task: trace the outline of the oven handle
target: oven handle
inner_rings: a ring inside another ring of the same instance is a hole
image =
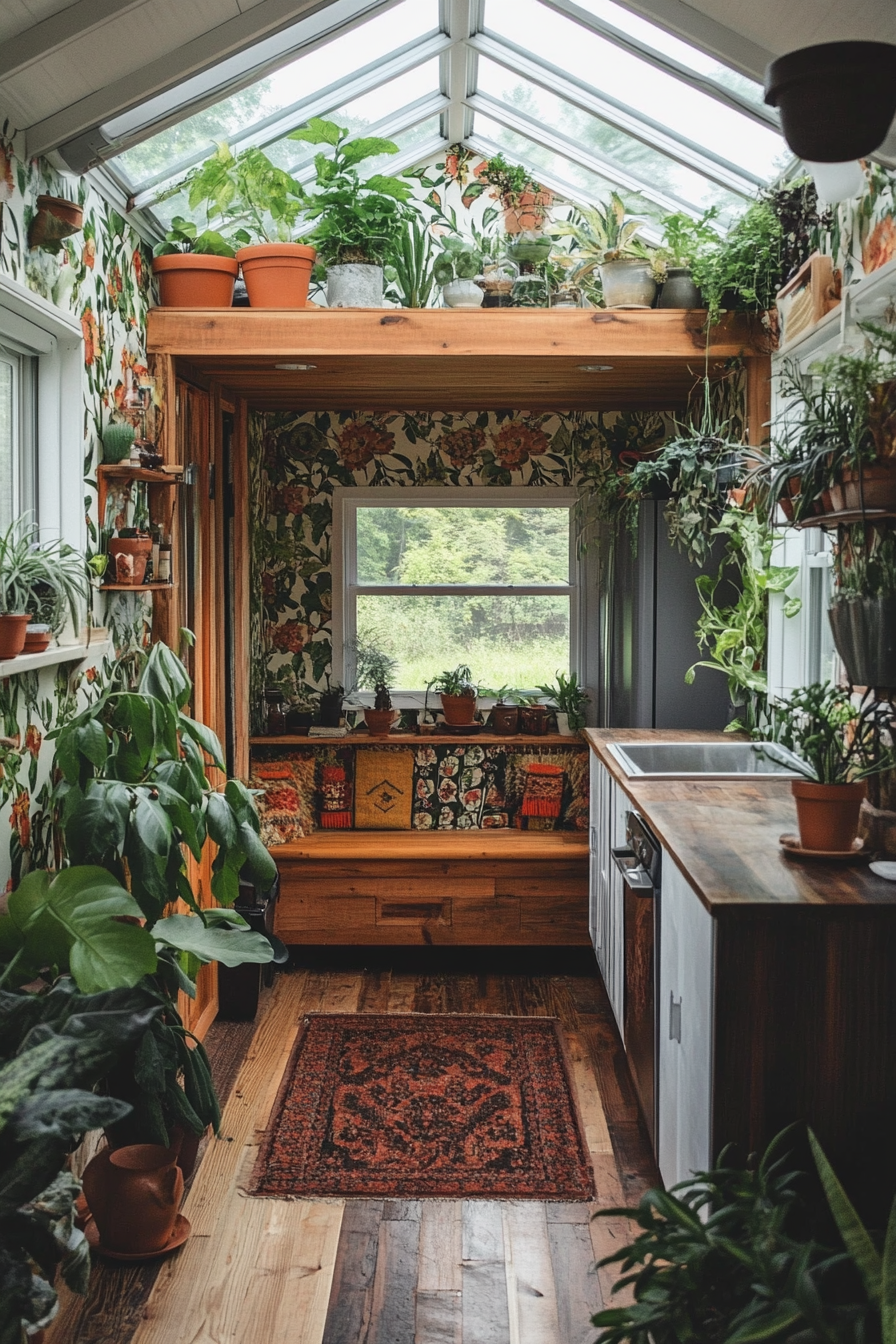
[[[623,846],[619,847],[611,847],[611,855],[616,866],[628,886],[639,895],[649,897],[655,894],[654,883],[649,873],[640,862],[632,849]]]

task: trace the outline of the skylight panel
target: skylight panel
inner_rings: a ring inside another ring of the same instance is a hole
[[[403,0],[399,4],[292,61],[239,92],[153,136],[114,158],[116,171],[126,178],[129,186],[137,193],[161,172],[174,177],[204,150],[211,152],[216,141],[229,140],[239,131],[245,133],[258,123],[287,110],[300,99],[305,100],[345,77],[409,44],[438,31],[438,0]]]
[[[636,114],[654,121],[674,135],[690,141],[761,180],[770,181],[782,171],[791,158],[781,135],[743,114],[541,4],[538,0],[486,0],[484,20],[487,33],[520,45],[524,35],[533,35],[535,50],[530,49],[533,59],[550,62]]]
[[[511,109],[531,117],[542,124],[575,140],[582,150],[612,160],[624,172],[629,171],[654,188],[674,198],[697,213],[713,206],[718,207],[721,222],[725,223],[744,208],[744,199],[720,186],[655,149],[485,57],[479,55],[477,87],[479,91],[503,102]]]

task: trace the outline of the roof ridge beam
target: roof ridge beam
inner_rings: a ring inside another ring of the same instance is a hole
[[[472,130],[472,117],[465,100],[475,88],[476,53],[467,44],[467,39],[475,33],[479,24],[479,0],[440,0],[441,26],[452,41],[442,59],[441,82],[442,90],[450,100],[444,119],[443,131],[449,144],[459,142]]]

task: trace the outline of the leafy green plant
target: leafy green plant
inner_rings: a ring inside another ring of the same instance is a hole
[[[78,551],[61,540],[42,542],[29,514],[15,519],[0,537],[0,614],[40,614],[56,633],[61,629],[67,613],[76,629],[80,626],[81,605],[87,597],[88,581],[84,559]]]
[[[83,1234],[74,1226],[75,1202],[81,1186],[63,1167],[68,1154],[87,1130],[113,1124],[126,1116],[129,1105],[115,1098],[97,1095],[93,1089],[123,1055],[145,1036],[160,1007],[148,993],[138,988],[86,995],[77,992],[73,981],[64,977],[45,993],[0,993],[0,1296],[0,1341],[4,1344],[21,1344],[24,1327],[41,1328],[50,1322],[57,1311],[56,1274],[70,1289],[85,1294],[90,1270],[89,1248]]]
[[[397,662],[383,650],[378,644],[361,639],[350,642],[349,651],[354,661],[355,673],[353,690],[372,689],[377,690],[382,687],[390,690],[397,668]]]
[[[690,267],[698,258],[718,244],[719,233],[713,222],[718,216],[718,207],[713,206],[696,219],[683,211],[663,217],[663,244],[659,251],[662,258],[670,265],[677,267]]]
[[[773,593],[784,593],[798,575],[799,567],[777,566],[770,564],[775,535],[754,512],[728,508],[712,534],[727,538],[726,550],[716,574],[700,574],[695,581],[702,610],[696,631],[697,641],[701,650],[711,650],[710,658],[697,661],[686,673],[685,681],[692,685],[698,666],[716,670],[726,675],[732,704],[754,704],[749,697],[758,696],[763,704],[767,691],[766,657],[769,597]],[[785,617],[794,617],[801,608],[801,599],[791,598],[784,603]],[[728,725],[728,732],[752,727],[755,723],[736,720]],[[732,586],[730,581],[732,569],[736,571],[736,583]],[[734,600],[724,601],[725,596],[735,593]]]
[[[155,245],[153,252],[154,256],[162,256],[176,254],[214,255],[232,258],[235,254],[235,246],[218,231],[208,228],[200,232],[195,223],[180,216],[175,216],[163,241]]]
[[[208,222],[220,221],[222,229],[227,228],[229,243],[241,245],[292,240],[298,220],[306,205],[306,194],[301,184],[286,171],[278,167],[258,148],[249,148],[234,156],[226,143],[218,143],[216,152],[188,174],[177,187],[186,191],[191,211],[204,206]]]
[[[443,286],[457,279],[472,279],[480,272],[482,265],[482,257],[476,248],[467,240],[449,235],[441,239],[442,251],[436,258],[433,265],[433,274],[437,283]]]
[[[782,257],[783,235],[781,223],[769,202],[761,199],[752,203],[725,236],[696,254],[691,265],[692,278],[704,297],[708,311],[708,326],[716,324],[722,312],[729,308],[763,313],[773,307],[776,294],[782,282]]]
[[[883,524],[856,523],[838,528],[838,540],[833,552],[833,568],[836,587],[834,602],[860,597],[896,597],[896,536],[890,526]]]
[[[848,1253],[828,1248],[812,1236],[810,1212],[801,1197],[802,1173],[791,1169],[783,1148],[791,1130],[774,1139],[760,1160],[745,1167],[729,1165],[730,1150],[724,1151],[715,1166],[668,1190],[649,1189],[636,1209],[601,1210],[599,1216],[629,1216],[641,1230],[631,1243],[600,1263],[619,1265],[623,1274],[614,1288],[633,1290],[631,1304],[602,1311],[591,1319],[600,1330],[599,1344],[794,1344],[894,1344],[896,1336],[889,1299],[896,1232],[889,1234],[883,1261],[860,1224],[831,1185],[829,1198]],[[867,1287],[844,1272],[850,1258],[858,1267]],[[826,1184],[823,1154],[819,1169]]]
[[[407,220],[394,251],[388,277],[391,283],[390,296],[396,298],[405,308],[425,308],[429,306],[435,287],[436,281],[433,268],[433,249],[430,231],[422,219],[415,217]]]
[[[627,218],[625,204],[617,193],[612,192],[608,203],[604,206],[582,207],[571,212],[569,219],[551,225],[547,232],[554,237],[569,237],[579,258],[572,272],[573,278],[577,281],[588,276],[597,268],[607,262],[631,258],[653,260],[654,254],[637,235],[644,224],[643,219]]]
[[[373,137],[350,139],[348,130],[320,118],[312,118],[307,125],[292,132],[289,138],[329,146],[333,154],[319,153],[314,157],[317,191],[308,201],[305,213],[308,219],[318,221],[306,238],[316,246],[325,265],[355,263],[383,265],[394,260],[407,222],[414,215],[407,203],[412,195],[410,185],[398,178],[377,173],[362,181],[356,168],[359,164],[370,158],[398,152],[398,146],[389,140]]]
[[[473,681],[471,669],[465,665],[458,665],[455,669],[443,671],[428,684],[438,693],[445,695],[472,698],[476,697],[478,688]]]
[[[829,683],[814,683],[795,691],[789,698],[774,702],[772,718],[772,741],[761,748],[763,753],[796,769],[808,780],[822,784],[837,785],[860,781],[896,768],[896,755],[892,735],[893,710],[891,705],[877,700],[873,691],[867,692],[857,707],[848,690]],[[782,753],[775,744],[786,748]]]
[[[541,187],[531,176],[528,170],[520,165],[510,163],[501,153],[492,156],[487,162],[481,174],[482,181],[495,188],[500,197],[511,201],[518,198],[525,192],[537,192]]]
[[[579,684],[576,672],[567,675],[558,669],[554,685],[541,685],[538,689],[543,696],[548,697],[560,712],[568,715],[569,727],[573,729],[579,729],[585,726],[585,708],[590,699],[588,692]]]

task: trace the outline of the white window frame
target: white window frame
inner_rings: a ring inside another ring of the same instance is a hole
[[[37,361],[29,350],[0,332],[0,363],[12,368],[11,394],[11,476],[12,518],[27,512],[36,513],[35,485],[37,440],[36,435],[36,411]]]
[[[597,603],[589,603],[587,595],[587,560],[578,554],[574,514],[576,490],[562,487],[417,487],[403,488],[338,486],[333,490],[332,579],[333,675],[348,687],[354,682],[354,672],[348,647],[355,634],[358,593],[382,595],[416,593],[420,595],[483,594],[558,595],[570,598],[570,670],[576,672],[581,683],[589,684],[587,650],[594,641],[585,626],[588,609],[596,611]],[[569,511],[569,585],[359,585],[357,581],[357,509],[370,507],[395,508],[439,507],[562,508]],[[399,688],[391,697],[398,708],[415,708],[423,705],[424,688]],[[356,698],[362,703],[372,695],[362,692]],[[589,683],[596,688],[598,682],[595,675]]]
[[[41,540],[61,539],[85,554],[86,550],[86,524],[84,515],[83,364],[83,337],[79,319],[0,273],[0,344],[11,345],[34,359],[37,373],[37,393],[35,403],[34,502]],[[65,631],[61,642],[72,642],[80,636],[80,631]]]

